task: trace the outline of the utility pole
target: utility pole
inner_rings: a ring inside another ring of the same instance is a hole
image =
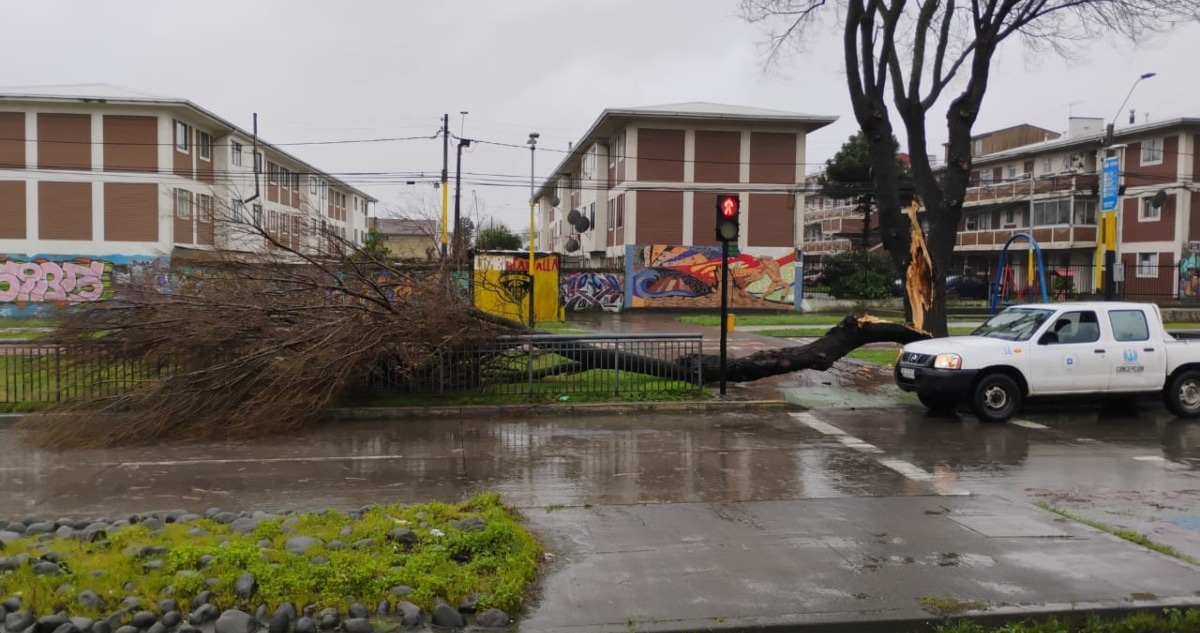
[[[527,143],[530,147],[531,155],[530,197],[529,202],[530,213],[529,248],[529,264],[530,286],[528,295],[530,304],[529,321],[530,329],[534,328],[536,322],[534,294],[535,282],[536,258],[535,202],[535,154],[536,146],[540,133],[534,132],[529,135]]]
[[[1103,231],[1098,233],[1103,235],[1103,293],[1105,301],[1113,301],[1116,297],[1116,285],[1117,209],[1119,204],[1121,157],[1123,146],[1118,146],[1115,141],[1115,123],[1138,84],[1142,81],[1157,76],[1153,71],[1141,75],[1132,85],[1125,99],[1106,128],[1101,155],[1101,211],[1103,215]]]
[[[448,126],[449,118],[448,114],[444,114],[443,121],[442,135],[443,139],[443,168],[441,174],[442,212],[441,235],[441,252],[443,258],[447,257],[448,251],[448,225],[449,221],[448,214],[449,203],[448,174],[449,143],[450,135]]]
[[[460,210],[461,206],[461,178],[462,158],[463,148],[470,146],[472,140],[466,139],[460,139],[457,148],[456,175],[456,183],[454,205],[454,221],[453,254],[456,259],[461,258],[463,247],[461,232]]]

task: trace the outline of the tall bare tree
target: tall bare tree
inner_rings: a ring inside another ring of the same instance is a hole
[[[930,303],[922,326],[936,335],[946,335],[945,285],[972,166],[971,134],[988,87],[993,58],[1011,38],[1033,50],[1070,54],[1074,45],[1103,38],[1120,38],[1134,42],[1184,22],[1200,20],[1200,0],[741,0],[742,17],[767,29],[769,57],[774,61],[791,45],[803,45],[804,37],[825,13],[834,12],[842,25],[842,50],[853,113],[868,142],[884,245],[902,271],[915,264],[908,277],[924,287],[909,290],[909,297],[922,296]],[[906,216],[898,193],[899,175],[892,144],[893,120],[889,100],[906,133],[915,190],[928,216],[928,259],[911,256],[912,222]],[[949,141],[947,163],[942,174],[935,174],[928,159],[927,117],[951,86],[962,90],[944,106]]]

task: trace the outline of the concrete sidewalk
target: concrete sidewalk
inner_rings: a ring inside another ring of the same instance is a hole
[[[990,498],[929,496],[622,506],[527,511],[529,522],[545,541],[555,560],[542,583],[541,604],[519,624],[522,633],[736,630],[821,631],[915,631],[950,615],[965,613],[998,619],[1028,617],[1042,613],[1194,605],[1200,602],[1200,569],[1027,505]]]

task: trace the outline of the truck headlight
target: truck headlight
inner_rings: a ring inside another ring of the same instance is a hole
[[[934,363],[934,367],[940,369],[951,369],[956,370],[961,368],[962,362],[961,356],[957,354],[940,354],[936,356]]]

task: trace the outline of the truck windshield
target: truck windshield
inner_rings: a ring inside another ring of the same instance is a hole
[[[1038,328],[1053,314],[1052,310],[1028,308],[1009,308],[994,316],[974,331],[971,335],[1017,341],[1022,341],[1030,339]]]

